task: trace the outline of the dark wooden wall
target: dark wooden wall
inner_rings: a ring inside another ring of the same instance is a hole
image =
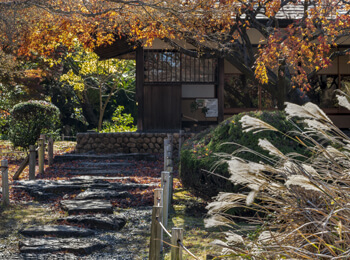
[[[181,128],[181,84],[173,84],[171,85],[144,85],[144,112],[143,110],[144,118],[144,129],[151,130],[172,130]]]

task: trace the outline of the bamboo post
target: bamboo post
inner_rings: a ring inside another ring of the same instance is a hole
[[[30,145],[29,148],[29,180],[33,180],[35,179],[35,175],[36,159],[36,152],[35,147],[34,145]]]
[[[149,258],[151,260],[158,260],[160,259],[161,245],[161,227],[158,222],[158,220],[161,221],[162,217],[162,206],[153,206],[152,212],[151,233],[150,243]]]
[[[162,173],[161,171],[161,186],[163,190],[163,218],[162,222],[165,228],[167,228],[168,219],[169,205],[169,198],[170,178],[170,173],[168,172],[163,171]]]
[[[2,181],[2,203],[4,206],[8,206],[9,204],[9,191],[8,174],[8,161],[6,160],[2,160],[1,163]]]
[[[44,158],[45,154],[44,145],[44,140],[43,138],[39,138],[38,143],[39,148],[38,151],[38,158],[39,170],[39,174],[43,174],[44,172]]]
[[[168,154],[167,150],[169,145],[169,140],[170,139],[166,138],[164,140],[164,171],[167,171],[168,163]]]
[[[53,156],[54,148],[53,144],[54,145],[53,139],[51,136],[48,140],[48,164],[50,167],[53,163]]]
[[[181,228],[174,228],[176,227],[172,228],[172,231],[171,236],[172,234],[171,243],[172,247],[171,248],[171,260],[182,260],[182,248],[179,244],[178,242],[180,241],[181,243],[183,240],[183,229]]]

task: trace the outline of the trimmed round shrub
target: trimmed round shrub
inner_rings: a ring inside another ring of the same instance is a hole
[[[10,112],[9,127],[9,138],[15,147],[22,147],[28,149],[30,145],[34,145],[41,134],[49,133],[53,131],[58,128],[59,122],[59,109],[51,103],[43,101],[31,100],[30,101],[17,104],[13,108]]]
[[[243,113],[234,116],[224,121],[214,128],[208,129],[187,140],[184,144],[181,151],[180,179],[185,187],[192,190],[196,195],[208,200],[215,196],[221,191],[225,191],[236,192],[244,187],[235,185],[221,177],[229,178],[228,167],[227,163],[217,163],[221,159],[215,154],[220,153],[226,153],[230,154],[241,147],[246,147],[267,156],[267,152],[258,146],[258,139],[269,139],[283,154],[294,152],[301,154],[307,153],[304,148],[283,135],[283,134],[270,131],[263,131],[255,134],[243,132],[241,123],[239,122],[242,117],[247,114],[260,119],[270,124],[278,129],[282,132],[287,132],[295,129],[295,124],[287,120],[284,112],[280,111],[271,112],[265,111],[259,111],[255,112]],[[238,157],[255,162],[263,161],[264,160],[261,156],[248,152],[243,151],[237,154]],[[207,172],[212,170],[215,174]],[[232,144],[235,143],[240,145]]]

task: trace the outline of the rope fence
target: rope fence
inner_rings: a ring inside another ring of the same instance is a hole
[[[199,260],[196,256],[185,247],[183,243],[183,228],[172,227],[171,233],[167,230],[169,206],[172,200],[172,194],[173,180],[172,176],[173,168],[173,142],[172,135],[168,135],[168,138],[164,138],[164,171],[161,172],[161,188],[155,189],[154,194],[154,205],[152,209],[151,236],[150,240],[149,259],[152,260],[157,260],[161,259],[161,255],[163,242],[169,244],[163,240],[163,236],[164,232],[171,240],[171,260],[182,260],[183,255],[183,251],[187,252],[192,258]]]

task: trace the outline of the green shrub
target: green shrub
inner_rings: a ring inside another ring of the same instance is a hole
[[[17,104],[13,108],[10,112],[9,127],[9,138],[15,147],[21,147],[27,149],[29,148],[29,145],[34,145],[41,134],[49,133],[53,131],[58,127],[59,123],[59,110],[57,107],[50,103],[43,101],[30,100],[30,101]]]
[[[8,113],[4,111],[0,110],[0,140],[6,140],[8,136],[9,123],[8,120]]]
[[[235,191],[242,187],[225,180],[221,177],[208,173],[217,164],[218,158],[215,154],[220,153],[230,154],[241,149],[239,145],[250,148],[259,153],[266,155],[269,154],[257,145],[258,138],[266,138],[272,141],[282,152],[287,153],[295,152],[303,154],[305,153],[300,144],[296,144],[288,138],[285,137],[281,132],[287,132],[296,128],[296,125],[286,119],[285,113],[278,111],[272,112],[262,111],[256,112],[242,113],[234,116],[224,121],[215,128],[207,130],[186,141],[181,152],[181,162],[180,177],[184,186],[192,190],[199,196],[205,199],[210,199],[221,191]],[[280,132],[260,132],[256,134],[242,132],[242,126],[239,121],[243,116],[247,114],[258,118],[268,123],[281,130]],[[242,158],[256,162],[261,161],[261,157],[253,153],[241,151],[238,156]],[[214,172],[220,176],[229,177],[227,163],[218,165]]]
[[[122,113],[123,109],[124,111],[124,106],[118,106],[116,110],[114,111],[112,119],[112,122],[106,121],[103,122],[102,129],[100,132],[104,133],[119,132],[133,132],[137,130],[135,126],[133,125],[134,121],[134,118],[130,115],[132,114]]]

